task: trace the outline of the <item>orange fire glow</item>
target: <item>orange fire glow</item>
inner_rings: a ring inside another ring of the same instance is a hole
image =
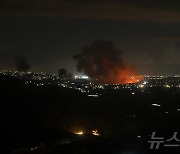
[[[143,78],[138,75],[134,66],[135,65],[128,64],[124,61],[122,55],[123,55],[123,51],[116,48],[112,41],[107,41],[99,40],[88,46],[84,46],[83,51],[78,54],[75,55],[74,58],[77,62],[76,68],[80,72],[84,71],[83,72],[92,79],[99,83],[106,84],[120,84],[135,83],[139,82]]]
[[[129,65],[125,65],[124,67],[120,69],[117,67],[111,69],[107,71],[108,73],[102,77],[101,76],[96,78],[98,80],[96,81],[100,83],[117,84],[125,84],[136,83],[140,82],[143,78],[143,76],[138,75],[138,74],[135,69],[131,66]]]

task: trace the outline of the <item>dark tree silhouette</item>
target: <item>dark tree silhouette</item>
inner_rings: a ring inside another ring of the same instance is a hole
[[[31,66],[28,62],[27,58],[22,56],[18,56],[18,58],[17,56],[15,60],[16,64],[16,67],[17,71],[25,71],[25,72],[29,70],[30,68],[31,70]]]

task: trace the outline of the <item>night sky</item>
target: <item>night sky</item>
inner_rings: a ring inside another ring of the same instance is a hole
[[[180,74],[180,1],[176,0],[153,0],[149,1],[145,0],[90,0],[31,0],[1,0],[0,5],[0,70],[6,69],[13,70],[15,64],[14,60],[17,55],[22,55],[27,58],[32,67],[31,71],[41,71],[49,73],[56,73],[58,69],[63,67],[67,69],[69,72],[76,73],[75,62],[72,56],[80,52],[81,52],[83,45],[90,44],[97,40],[106,40],[114,42],[117,47],[125,52],[123,56],[127,62],[135,65],[140,74],[159,75],[165,75],[169,74],[173,75]]]

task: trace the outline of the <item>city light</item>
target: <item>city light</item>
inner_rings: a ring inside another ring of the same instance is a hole
[[[92,132],[92,135],[99,136],[100,136],[100,135],[97,130],[96,128],[96,130],[92,130],[91,134]]]
[[[75,132],[74,134],[79,135],[83,135],[85,133],[82,131],[77,131],[79,132]]]
[[[153,106],[160,107],[162,105],[156,104],[152,104]]]

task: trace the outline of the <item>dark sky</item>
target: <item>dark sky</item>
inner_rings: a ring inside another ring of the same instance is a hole
[[[83,45],[88,44],[88,45],[97,40],[108,40],[114,42],[117,47],[124,51],[124,58],[127,62],[135,65],[141,74],[152,74],[156,75],[173,74],[180,74],[180,5],[180,1],[176,0],[152,0],[150,1],[144,0],[74,0],[1,0],[0,5],[0,70],[5,69],[14,69],[14,60],[17,55],[24,55],[32,65],[32,71],[42,71],[50,73],[56,73],[59,68],[63,67],[74,73],[76,72],[75,63],[73,59],[73,55],[81,51]]]

